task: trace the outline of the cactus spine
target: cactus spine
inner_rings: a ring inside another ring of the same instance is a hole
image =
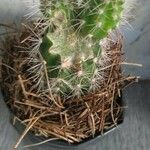
[[[42,41],[40,48],[40,52],[46,64],[48,72],[49,78],[52,84],[53,91],[57,91],[58,93],[79,96],[90,90],[94,90],[98,88],[98,83],[102,80],[99,71],[101,68],[102,49],[100,43],[100,41],[106,37],[110,32],[118,26],[123,8],[123,0],[59,0],[41,0],[41,4],[40,8],[44,18],[48,24],[46,29],[43,34]]]

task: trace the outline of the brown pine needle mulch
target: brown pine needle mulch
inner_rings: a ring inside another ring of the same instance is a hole
[[[70,143],[77,143],[82,141],[86,138],[102,133],[111,128],[117,125],[122,118],[123,108],[121,100],[117,97],[121,97],[121,90],[128,84],[135,80],[137,78],[128,76],[124,76],[121,71],[121,65],[123,61],[122,56],[122,38],[119,34],[117,41],[115,42],[110,41],[106,51],[111,51],[110,56],[110,60],[106,67],[102,68],[106,76],[106,77],[102,84],[100,89],[94,92],[88,93],[80,98],[74,97],[75,98],[65,99],[58,95],[53,95],[48,80],[46,69],[44,66],[42,71],[40,70],[44,63],[40,61],[40,57],[37,53],[33,51],[35,59],[30,57],[30,52],[25,52],[27,51],[26,47],[30,47],[32,43],[31,37],[32,36],[28,37],[28,30],[21,37],[21,41],[17,38],[12,40],[8,39],[5,44],[5,48],[1,67],[2,73],[2,79],[1,83],[4,96],[5,100],[14,114],[16,119],[20,121],[20,123],[26,126],[25,130],[22,134],[19,140],[15,146],[16,149],[26,134],[31,130],[35,134],[39,136],[43,136],[47,138],[58,138],[69,142]],[[35,70],[35,73],[33,72],[31,70]],[[36,67],[38,68],[36,71]]]

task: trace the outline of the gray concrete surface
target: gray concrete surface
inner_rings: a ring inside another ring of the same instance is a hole
[[[103,138],[93,145],[91,144],[84,147],[78,148],[78,150],[149,150],[150,148],[150,81],[143,81],[138,83],[134,84],[124,91],[124,95],[125,99],[127,102],[128,107],[126,110],[126,116],[123,124],[117,129],[103,137],[101,137]],[[2,98],[0,98],[0,150],[12,150],[12,148],[16,141],[19,135],[15,128],[11,125],[10,120],[10,115]],[[26,140],[20,145],[19,150],[60,150],[53,147],[49,147],[47,144],[39,146],[40,147],[34,147],[26,149],[23,148],[23,144],[24,145],[31,143],[31,139],[27,138],[26,139]],[[72,150],[72,148],[68,149]]]
[[[144,66],[142,67],[128,66],[124,69],[126,74],[129,74],[141,76],[141,78],[145,79],[149,79],[150,77],[150,0],[141,1],[142,3],[136,7],[135,19],[131,24],[132,27],[128,29],[124,28],[123,31],[125,38],[125,44],[124,48],[125,54],[125,58],[126,62],[129,62],[141,64]]]

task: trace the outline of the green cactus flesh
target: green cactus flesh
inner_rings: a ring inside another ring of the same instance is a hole
[[[40,51],[46,63],[48,69],[48,73],[50,80],[56,79],[52,86],[60,92],[65,93],[73,93],[81,94],[85,92],[83,91],[88,91],[97,75],[98,72],[99,60],[101,57],[101,48],[99,44],[100,40],[106,37],[111,30],[116,28],[120,20],[123,7],[123,0],[86,0],[82,1],[76,0],[41,0],[41,11],[46,19],[49,23],[47,30],[46,30],[42,39],[42,43],[40,47]]]

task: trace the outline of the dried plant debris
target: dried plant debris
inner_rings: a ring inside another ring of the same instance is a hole
[[[40,22],[38,26],[34,25],[30,26],[25,26],[24,32],[19,36],[17,36],[13,39],[7,39],[4,44],[3,57],[1,65],[2,77],[1,84],[5,100],[15,115],[15,118],[20,121],[20,123],[26,126],[26,128],[19,140],[15,146],[16,149],[29,130],[38,136],[42,136],[48,138],[56,138],[64,140],[70,143],[78,143],[89,137],[102,133],[111,128],[117,125],[122,118],[123,108],[121,100],[117,97],[121,97],[121,91],[123,87],[135,80],[136,77],[124,76],[121,71],[121,65],[123,61],[122,56],[122,37],[116,30],[112,33],[117,36],[111,40],[112,34],[107,35],[107,39],[101,40],[101,46],[103,51],[100,59],[103,64],[98,66],[99,76],[103,75],[103,79],[101,80],[92,81],[96,88],[93,90],[86,90],[78,95],[72,95],[72,93],[63,93],[57,91],[60,89],[53,88],[57,82],[58,78],[51,78],[48,74],[48,69],[44,60],[39,51],[40,43],[38,32],[40,32]],[[106,62],[104,61],[106,57],[109,58]],[[79,91],[76,87],[76,93]]]

